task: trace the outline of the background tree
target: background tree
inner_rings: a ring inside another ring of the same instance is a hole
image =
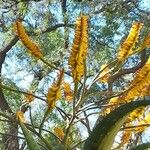
[[[102,72],[99,71],[115,59],[117,55],[119,46],[125,40],[132,25],[132,21],[141,22],[145,24],[140,33],[138,47],[143,43],[143,39],[149,35],[149,8],[144,5],[144,1],[127,0],[105,1],[101,0],[87,1],[69,1],[64,0],[58,1],[44,1],[40,0],[30,1],[5,0],[0,2],[1,8],[0,26],[1,44],[0,58],[1,80],[0,98],[1,118],[1,149],[27,149],[26,142],[15,121],[15,115],[17,111],[22,111],[25,115],[29,124],[32,128],[27,127],[31,130],[41,127],[42,133],[41,139],[37,139],[38,135],[34,131],[38,143],[44,150],[42,137],[51,142],[52,149],[60,149],[64,147],[65,142],[63,132],[68,134],[68,140],[66,145],[72,145],[68,148],[82,148],[84,139],[91,134],[93,126],[97,123],[110,111],[114,108],[114,102],[109,101],[111,97],[122,94],[132,83],[132,81],[138,70],[144,66],[149,56],[149,50],[147,46],[141,51],[130,57],[124,61],[119,65],[113,63]],[[77,101],[81,95],[86,93],[85,97],[86,101],[79,107],[79,115],[73,115],[73,111],[72,107],[74,104],[72,100],[74,86],[72,81],[71,72],[67,64],[69,58],[74,36],[74,25],[75,21],[80,14],[89,15],[89,44],[87,60],[87,69],[86,76],[79,83],[76,97]],[[59,77],[58,68],[64,68],[65,76],[62,82],[64,88],[63,95],[58,102],[55,109],[47,116],[44,125],[42,123],[44,114],[46,110],[45,100],[47,96],[48,89]],[[14,23],[18,19],[22,21],[28,35],[35,41],[36,41],[42,50],[43,57],[42,61],[30,56],[16,34],[13,28]],[[126,144],[124,147],[126,149],[143,142],[144,137],[142,128],[139,132],[126,132],[126,128],[132,129],[134,124],[137,131],[138,119],[132,124],[126,123],[121,130],[123,130],[117,137],[121,136],[114,145],[120,147]],[[137,99],[143,99],[148,98],[149,94],[143,96]],[[69,123],[74,126],[70,129],[65,126]],[[148,111],[148,107],[144,113],[145,116]],[[82,134],[83,128],[87,130]],[[93,79],[97,73],[96,79]],[[101,79],[98,78],[101,74]],[[140,117],[135,115],[135,118]],[[121,105],[117,103],[117,106]],[[63,143],[57,141],[63,141]],[[116,143],[119,142],[118,146]],[[148,126],[148,124],[143,126]]]

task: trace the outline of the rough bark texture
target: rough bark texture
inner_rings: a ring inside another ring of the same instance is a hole
[[[6,150],[17,150],[19,149],[18,138],[17,140],[18,130],[18,125],[14,125],[11,123],[7,123],[8,127],[6,133],[6,135],[3,135],[2,138],[2,143],[4,147],[3,149]],[[6,47],[0,50],[0,75],[1,77],[2,66],[5,60],[6,54],[12,47],[13,46],[15,45],[18,40],[17,36],[16,38],[15,36]],[[4,96],[2,88],[0,86],[0,107],[1,111],[12,113],[13,113],[5,97]],[[1,79],[0,81],[1,83]],[[13,136],[10,136],[11,135]]]

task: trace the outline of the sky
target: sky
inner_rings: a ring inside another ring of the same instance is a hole
[[[142,8],[150,10],[150,0],[141,0],[141,6]]]
[[[25,89],[28,89],[30,84],[31,83],[33,79],[33,75],[32,74],[28,75],[28,72],[24,71],[24,70],[20,72],[17,74],[16,75],[17,66],[17,62],[16,58],[12,58],[11,63],[9,58],[6,58],[6,63],[10,64],[9,65],[9,68],[7,69],[11,69],[11,75],[6,73],[9,71],[4,67],[3,68],[2,73],[6,75],[5,77],[11,78],[12,79],[16,82],[19,76],[25,77],[22,79],[24,80],[20,80],[18,83],[18,86]],[[142,8],[146,9],[150,11],[150,0],[142,0],[141,3],[141,8]],[[94,120],[92,116],[90,120],[91,122],[95,122],[95,118]],[[87,132],[84,132],[84,137],[87,137]],[[80,128],[80,130],[84,131],[84,129]],[[147,137],[148,137],[148,135],[144,136]]]

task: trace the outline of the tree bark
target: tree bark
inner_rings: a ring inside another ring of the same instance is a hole
[[[7,150],[17,150],[19,149],[18,138],[17,140],[18,130],[18,126],[17,124],[7,123],[8,128],[7,129],[6,134],[7,132],[7,135],[3,135],[2,138],[3,146],[5,147],[2,149]],[[6,47],[0,50],[0,78],[1,76],[2,66],[5,60],[6,54],[16,43],[18,40],[17,36],[16,38],[15,36]],[[0,88],[0,108],[3,112],[7,112],[13,114],[13,113],[3,93],[3,91],[1,87]],[[13,136],[8,136],[10,135],[15,135]],[[1,79],[0,82],[1,84]]]

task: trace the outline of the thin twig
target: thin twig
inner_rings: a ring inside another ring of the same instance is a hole
[[[30,95],[34,97],[43,101],[47,101],[46,100],[40,97],[30,93],[19,90],[13,89],[7,86],[3,85],[1,85],[2,88],[6,90],[11,91],[15,93],[22,93],[20,94]]]
[[[150,124],[145,123],[147,124],[143,124],[132,126],[127,126],[120,129],[123,130],[133,130],[133,128],[145,127],[149,127],[150,125]]]
[[[81,141],[72,147],[71,150],[73,150],[78,146],[86,141],[86,139],[82,141]]]

